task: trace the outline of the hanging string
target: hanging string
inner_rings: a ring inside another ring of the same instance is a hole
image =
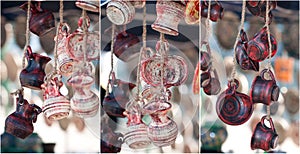
[[[59,14],[60,20],[57,26],[56,32],[56,36],[54,50],[55,51],[54,54],[54,74],[49,78],[47,79],[49,80],[51,79],[53,75],[54,75],[57,74],[58,70],[57,66],[58,56],[57,50],[58,42],[58,37],[60,29],[63,24],[63,0],[60,0],[60,5]]]
[[[204,42],[208,42],[209,37],[210,33],[210,26],[209,21],[210,23],[209,19],[210,19],[211,5],[211,0],[209,0],[208,7],[207,17],[205,21],[206,25],[206,35],[204,40],[206,41]]]
[[[113,72],[114,61],[113,58],[114,44],[115,27],[115,24],[112,23],[112,27],[111,40],[111,70],[109,74],[107,87],[106,88],[106,95],[109,95],[109,81],[111,76]]]
[[[147,31],[146,22],[146,4],[143,9],[143,32],[142,36],[143,46],[144,50],[146,47],[146,35]]]
[[[87,58],[87,54],[86,56],[87,52],[86,52],[87,50],[87,39],[88,35],[87,37],[88,33],[87,34],[88,30],[88,24],[86,20],[87,18],[88,20],[87,14],[85,9],[82,9],[83,25],[83,35],[84,33],[83,38],[83,44],[82,48],[83,52],[83,64],[86,65]]]
[[[26,38],[26,42],[24,48],[24,54],[22,60],[22,67],[24,70],[25,66],[25,59],[28,45],[31,43],[29,42],[30,40],[29,25],[30,13],[31,0],[28,0],[27,13],[26,28],[26,32],[25,36]]]
[[[160,49],[159,49],[161,56],[161,68],[160,66],[161,72],[161,89],[160,89],[163,93],[164,89],[164,73],[165,69],[164,67],[165,59],[165,55],[166,51],[163,50],[166,49],[165,46],[167,44],[163,43],[165,42],[165,38],[163,33],[160,33],[160,41],[159,39],[160,43]]]
[[[265,23],[267,30],[268,42],[269,46],[268,51],[269,49],[269,54],[268,58],[269,56],[268,63],[268,71],[272,70],[271,69],[271,59],[272,51],[272,47],[270,35],[269,21],[270,23],[269,15],[268,15],[270,10],[269,5],[269,0],[266,0],[266,23]],[[267,119],[270,119],[270,105],[268,105],[267,108]]]
[[[142,51],[143,53],[145,49],[146,51],[146,36],[147,32],[146,25],[147,27],[146,22],[146,5],[144,5],[143,12],[143,27],[142,40],[143,44],[142,49],[139,54],[138,64],[137,69],[136,79],[137,83],[137,89],[136,98],[138,102],[140,99],[139,95],[140,91],[141,80],[140,77],[140,71],[141,59]]]
[[[268,15],[270,11],[269,2],[269,0],[266,0],[266,23],[265,23],[267,30],[268,44],[269,46],[268,51],[269,49],[269,54],[268,59],[269,57],[268,62],[268,69],[270,72],[271,66],[271,60],[272,50],[272,46],[270,34],[270,29],[269,25],[270,19],[269,15]]]
[[[231,75],[231,80],[233,83],[236,73],[237,73],[236,66],[237,66],[236,57],[235,50],[237,46],[239,38],[240,38],[240,32],[243,28],[244,29],[245,14],[246,6],[246,0],[243,0],[242,9],[241,19],[241,23],[239,29],[234,45],[233,50],[234,51],[233,54],[233,64],[234,62],[233,69]]]

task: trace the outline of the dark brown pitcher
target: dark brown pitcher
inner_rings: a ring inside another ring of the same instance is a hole
[[[29,104],[27,100],[23,98],[23,97],[22,93],[19,93],[19,97],[17,99],[16,106],[17,104],[16,111],[8,116],[5,121],[5,130],[6,132],[15,136],[23,139],[32,134],[33,130],[34,130],[32,122],[36,122],[38,114],[42,112],[42,109],[38,106],[34,104]]]
[[[272,72],[267,69],[263,69],[259,77],[258,75],[254,80],[252,84],[250,92],[250,96],[254,104],[255,103],[262,103],[266,105],[270,105],[271,103],[271,101],[277,101],[278,99],[280,90],[276,83],[275,77],[274,76]],[[268,73],[271,79],[269,80],[265,78],[265,74]]]
[[[244,30],[242,29],[241,28],[240,34],[240,38],[237,45],[235,49],[236,59],[237,63],[239,64],[242,69],[246,70],[250,70],[259,71],[259,62],[251,60],[247,54],[248,39],[246,34]]]
[[[254,130],[251,140],[251,148],[252,150],[257,149],[261,149],[267,151],[268,151],[275,148],[277,145],[278,138],[278,134],[277,134],[271,117],[269,120],[268,120],[270,124],[271,128],[267,127],[264,122],[267,117],[268,116],[264,116],[260,119],[262,120],[257,124],[255,129]]]
[[[36,53],[32,53],[31,47],[29,46],[28,45],[27,50],[25,56],[27,60],[28,64],[21,72],[19,77],[20,79],[21,85],[24,87],[30,88],[34,90],[41,90],[41,86],[44,82],[45,72],[44,70],[46,65],[51,59],[51,58],[44,56],[41,55]]]
[[[50,11],[42,9],[41,6],[41,2],[39,1],[32,1],[30,7],[31,14],[29,24],[29,28],[31,32],[39,36],[42,36],[48,32],[53,28],[55,27],[55,23],[54,16]],[[19,7],[25,11],[27,11],[28,6],[28,2],[27,2],[22,5]]]
[[[101,153],[116,153],[121,151],[121,148],[123,141],[122,142],[123,134],[119,133],[116,133],[112,131],[113,130],[106,125],[108,124],[104,124],[102,125],[101,136]]]
[[[222,92],[218,98],[216,106],[216,110],[219,118],[225,123],[231,125],[240,125],[246,122],[251,116],[253,112],[253,104],[249,96],[245,94],[236,91],[239,86],[239,84],[238,80],[234,79],[234,82],[228,82],[228,87],[223,93]]]
[[[113,71],[112,75],[112,79],[110,79],[109,83],[112,89],[112,91],[106,96],[101,104],[103,108],[104,111],[110,116],[118,117],[122,117],[122,118],[126,117],[123,113],[125,110],[126,104],[130,101],[129,96],[130,96],[130,92],[135,86],[135,84],[127,82],[125,82],[119,79],[116,79],[116,78]]]
[[[269,55],[269,45],[268,40],[267,29],[268,28],[264,27],[259,31],[261,32],[256,33],[254,37],[248,42],[247,53],[250,58],[254,61],[260,62],[261,61],[265,60]],[[277,42],[275,38],[272,34],[270,34],[272,49],[271,57],[272,57],[276,54],[277,50]]]
[[[114,51],[113,51],[116,56],[123,61],[127,62],[128,61],[130,60],[139,53],[139,49],[137,48],[135,48],[128,50],[127,49],[132,47],[140,42],[139,38],[135,35],[127,32],[125,31],[123,31],[116,36],[114,40]]]

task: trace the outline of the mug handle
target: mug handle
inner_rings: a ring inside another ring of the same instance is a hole
[[[264,121],[267,117],[267,115],[266,115],[262,117],[261,120],[261,124],[263,127],[270,128],[266,126]],[[275,131],[275,129],[271,116],[268,121],[269,121],[272,131]]]
[[[263,80],[267,80],[264,78],[264,74],[266,73],[270,73],[269,74],[272,80],[276,83],[276,81],[274,75],[271,70],[265,69],[263,70],[262,71],[260,75]]]
[[[232,80],[234,81],[228,81],[228,85],[227,83],[228,89],[227,87],[226,93],[232,95],[236,92],[236,90],[239,86],[239,81],[236,79]]]
[[[140,50],[140,52],[142,56],[143,59],[147,59],[154,56],[155,54],[155,52],[149,47],[145,47],[147,48],[142,47]]]

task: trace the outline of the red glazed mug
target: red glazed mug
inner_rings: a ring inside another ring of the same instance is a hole
[[[230,82],[228,83],[228,87],[223,93],[222,92],[218,98],[216,106],[216,110],[219,118],[225,123],[231,125],[240,125],[246,122],[251,116],[253,112],[253,104],[249,96],[245,94],[236,91],[239,86],[239,84],[238,80],[234,79],[234,83]]]
[[[255,103],[262,103],[266,105],[270,105],[271,103],[271,101],[277,101],[278,99],[280,90],[276,83],[275,77],[274,76],[272,72],[267,69],[265,69],[261,72],[260,76],[257,76],[254,80],[252,84],[250,92],[250,96],[254,104]],[[264,76],[267,72],[268,73],[271,79],[271,80],[266,79]]]
[[[224,14],[224,10],[220,3],[217,1],[211,3],[210,18],[211,21],[215,22],[219,19],[223,19],[222,18]],[[209,3],[205,0],[201,2],[200,7],[201,12],[201,16],[207,18],[208,14],[208,5]]]
[[[259,69],[259,62],[251,60],[247,54],[247,45],[248,41],[247,36],[244,30],[242,29],[240,32],[240,40],[239,40],[237,45],[235,49],[236,59],[237,63],[239,64],[242,69],[247,70],[251,70],[258,71]]]
[[[260,119],[262,120],[257,124],[252,136],[251,141],[251,148],[252,150],[257,149],[261,149],[267,151],[271,150],[269,149],[274,149],[277,145],[278,138],[278,134],[277,134],[271,117],[269,120],[268,120],[270,124],[271,128],[267,127],[264,122],[267,117],[268,116],[264,116]]]
[[[208,70],[211,66],[212,65],[211,56],[211,52],[209,44],[206,42],[202,42],[200,46],[202,48],[204,45],[205,47],[205,49],[201,49],[200,56],[201,56],[200,59],[201,70],[204,71]]]
[[[209,70],[208,72],[205,72],[201,74],[201,84],[200,84],[204,91],[207,95],[216,95],[220,92],[221,88],[220,82],[218,76],[218,75],[215,69],[213,71]]]
[[[247,53],[250,58],[254,61],[255,61],[259,62],[265,60],[269,55],[269,46],[267,32],[267,28],[265,27],[261,29],[259,33],[256,33],[254,37],[248,42]],[[272,47],[271,52],[272,52],[271,57],[272,57],[276,54],[277,50],[277,42],[275,38],[271,33],[270,35]]]

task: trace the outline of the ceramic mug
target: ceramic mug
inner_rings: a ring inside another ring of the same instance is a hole
[[[267,58],[269,58],[269,45],[268,41],[267,28],[265,27],[261,29],[260,32],[256,33],[254,37],[248,42],[247,53],[250,58],[254,61],[255,61],[259,62],[264,60]],[[271,33],[270,35],[272,48],[271,46],[271,57],[272,57],[276,54],[277,50],[277,42],[275,38]]]
[[[220,95],[217,100],[216,109],[219,118],[225,123],[231,125],[240,125],[246,122],[251,116],[253,112],[253,104],[249,96],[245,94],[236,91],[239,86],[239,84],[238,80],[234,79],[233,83],[232,81],[228,82],[228,88],[222,93]]]
[[[267,127],[265,124],[265,119],[267,119],[267,116],[263,116],[261,119],[261,121],[257,124],[255,129],[254,130],[251,140],[251,148],[252,150],[257,149],[261,149],[267,151],[271,150],[269,149],[274,149],[277,145],[278,138],[278,134],[277,134],[271,117],[269,120],[268,120],[270,124],[271,128]]]
[[[254,80],[252,84],[250,92],[250,96],[254,104],[255,103],[262,103],[266,105],[270,105],[271,103],[271,101],[277,101],[279,96],[280,90],[276,83],[275,77],[274,76],[272,72],[267,69],[264,69],[260,74],[260,76],[257,76]],[[266,75],[264,74],[268,73],[271,79],[271,80],[266,79],[264,75]]]
[[[215,69],[213,71],[209,70],[208,72],[203,72],[201,75],[200,84],[204,91],[207,95],[216,95],[220,92],[221,88],[220,82],[218,76],[218,75]]]
[[[247,36],[244,30],[242,29],[240,32],[240,38],[237,45],[235,49],[236,59],[237,63],[239,64],[242,69],[246,70],[250,70],[259,71],[259,62],[251,60],[247,54],[247,46],[248,41]]]
[[[106,12],[108,19],[113,23],[117,25],[125,25],[131,22],[133,19],[135,15],[135,9],[133,5],[130,1],[114,0],[115,1],[110,1],[107,5]]]

